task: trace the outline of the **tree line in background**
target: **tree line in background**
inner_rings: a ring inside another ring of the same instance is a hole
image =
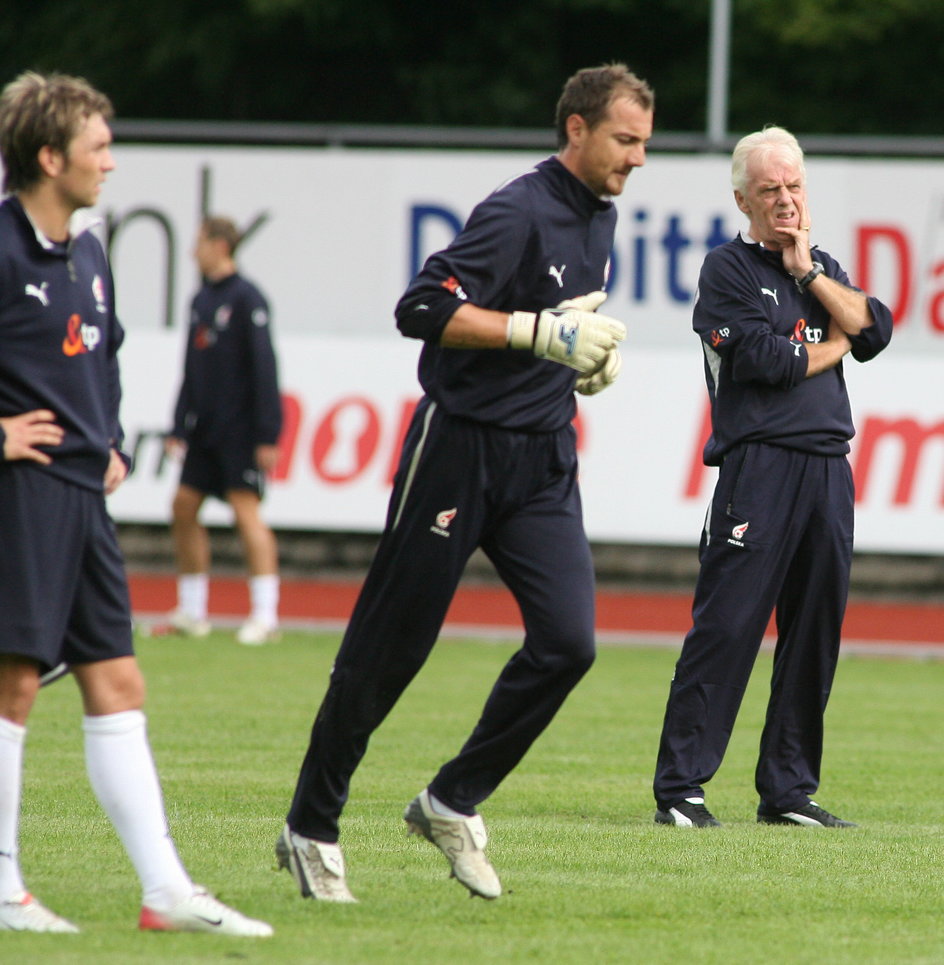
[[[710,0],[446,0],[100,0],[3,0],[0,16],[0,80],[5,82],[26,68],[81,74],[109,94],[121,118],[550,128],[562,81],[577,68],[620,59],[650,81],[657,93],[656,130],[703,131],[706,125]],[[944,101],[944,2],[931,0],[733,0],[728,131],[739,133],[773,121],[800,133],[938,136],[944,127],[933,105]]]

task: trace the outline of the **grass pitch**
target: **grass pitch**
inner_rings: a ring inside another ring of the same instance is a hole
[[[70,678],[43,691],[31,718],[26,757],[21,859],[28,885],[46,904],[82,927],[81,936],[0,934],[0,961],[22,965],[237,962],[366,965],[373,963],[751,963],[782,960],[795,965],[944,962],[942,859],[944,816],[940,757],[944,715],[944,662],[850,656],[841,661],[829,712],[820,804],[862,825],[850,832],[759,826],[754,819],[753,765],[764,713],[771,657],[762,653],[723,767],[709,788],[709,804],[726,826],[706,831],[657,827],[652,822],[651,775],[675,650],[602,647],[597,663],[519,768],[482,808],[492,836],[488,850],[506,891],[495,903],[469,899],[433,846],[406,835],[401,810],[467,736],[496,676],[515,645],[446,639],[376,735],[354,780],[341,828],[350,884],[360,904],[340,907],[301,900],[287,872],[276,872],[273,851],[338,641],[337,634],[287,633],[279,645],[255,648],[238,646],[229,632],[198,641],[140,639],[138,653],[149,683],[149,730],[175,840],[192,877],[247,913],[271,921],[277,934],[266,940],[137,932],[138,879],[85,782],[78,694]]]

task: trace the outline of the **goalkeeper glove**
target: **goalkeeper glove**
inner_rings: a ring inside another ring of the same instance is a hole
[[[615,382],[621,371],[622,359],[617,349],[613,348],[607,352],[602,363],[590,373],[578,375],[575,385],[575,390],[579,393],[587,396],[596,394]],[[595,311],[606,298],[606,294],[602,292],[595,292],[562,302],[557,308],[566,308],[571,307],[586,311]]]
[[[584,374],[590,374],[602,363],[607,353],[626,337],[626,329],[622,322],[603,315],[597,315],[595,309],[607,298],[604,292],[594,292],[561,303],[559,307],[545,309],[538,314],[517,311],[510,315],[508,327],[508,346],[514,349],[530,348],[537,357],[551,360],[575,369]]]
[[[584,295],[562,301],[556,307],[560,309],[571,308],[594,313],[607,298],[607,293],[600,291],[595,291]]]
[[[589,396],[596,394],[615,382],[619,375],[622,364],[622,360],[618,350],[614,348],[607,353],[603,362],[593,373],[579,375],[575,384],[575,390],[580,394]]]

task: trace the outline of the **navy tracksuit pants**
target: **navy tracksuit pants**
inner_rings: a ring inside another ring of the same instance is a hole
[[[471,814],[523,757],[594,660],[594,576],[579,497],[574,428],[569,425],[554,433],[529,433],[491,427],[446,415],[426,398],[419,405],[404,442],[384,532],[341,645],[325,697],[315,719],[287,823],[300,834],[324,841],[337,841],[339,816],[347,798],[351,776],[367,749],[369,738],[422,666],[433,647],[469,556],[480,545],[520,605],[525,631],[524,645],[503,668],[471,735],[456,757],[444,765],[428,787],[439,800],[460,812]]]
[[[761,810],[779,812],[805,805],[819,785],[823,740],[823,717],[835,672],[852,555],[854,490],[850,468],[845,456],[819,456],[760,443],[742,444],[727,455],[721,468],[700,549],[701,566],[693,603],[693,625],[685,639],[670,688],[655,773],[654,790],[658,807],[668,809],[688,797],[705,795],[703,787],[720,767],[770,614],[776,609],[777,638],[770,695],[755,776]]]

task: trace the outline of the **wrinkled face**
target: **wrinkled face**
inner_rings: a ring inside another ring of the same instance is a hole
[[[793,244],[793,239],[774,230],[778,227],[798,228],[800,224],[800,210],[806,201],[806,187],[801,169],[784,155],[774,152],[763,158],[752,158],[747,165],[748,184],[745,193],[735,190],[735,199],[740,210],[749,217],[748,232],[753,240],[763,243],[765,247],[778,250],[786,244]]]
[[[116,167],[111,151],[112,136],[109,126],[101,114],[93,114],[86,119],[70,143],[61,168],[56,178],[56,186],[61,198],[71,210],[93,206],[97,203],[101,188],[108,173]]]
[[[644,166],[646,158],[646,146],[653,132],[653,112],[627,97],[618,97],[610,104],[605,118],[592,130],[579,115],[572,115],[568,122],[569,145],[568,152],[573,159],[569,169],[598,196],[620,196],[633,168]]]

